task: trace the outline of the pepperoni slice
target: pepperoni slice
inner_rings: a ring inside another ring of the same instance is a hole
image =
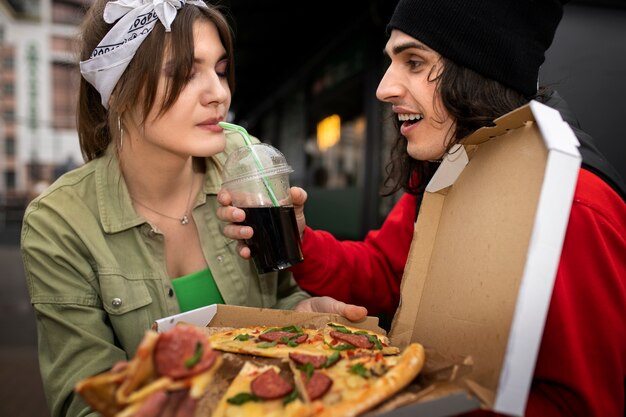
[[[269,400],[281,398],[293,391],[293,386],[286,381],[277,373],[273,369],[269,369],[256,377],[251,383],[251,390],[254,395],[263,399]]]
[[[174,379],[178,379],[188,377],[202,372],[210,368],[213,364],[218,354],[210,348],[206,335],[201,330],[191,326],[176,326],[170,331],[160,334],[155,348],[154,357],[155,365],[157,373],[162,376],[168,376]],[[189,364],[189,360],[196,356],[199,343],[202,347],[202,356],[194,363]]]
[[[307,392],[309,399],[313,401],[320,398],[328,392],[332,385],[333,381],[330,377],[325,374],[321,372],[314,371],[311,377],[305,384],[305,388]]]
[[[331,331],[330,334],[335,339],[348,343],[358,348],[371,348],[375,345],[369,341],[366,335],[354,334],[349,334],[336,331]]]
[[[299,365],[305,365],[310,362],[316,370],[320,368],[327,362],[327,357],[323,355],[319,356],[315,355],[311,355],[291,352],[289,356],[293,361]]]
[[[286,344],[286,342],[280,339],[286,338],[290,339],[298,335],[297,333],[288,332],[280,331],[272,331],[274,332],[263,333],[259,335],[259,339],[267,342],[271,342],[276,341],[280,344]],[[293,339],[296,343],[300,344],[307,340],[308,334],[305,333]]]

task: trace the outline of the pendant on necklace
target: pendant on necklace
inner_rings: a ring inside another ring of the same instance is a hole
[[[189,222],[188,216],[186,214],[180,219],[181,225],[187,225]]]

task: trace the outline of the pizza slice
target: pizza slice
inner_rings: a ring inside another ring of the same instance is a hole
[[[170,410],[171,416],[177,411],[181,416],[192,415],[198,401],[211,382],[222,361],[220,354],[211,348],[207,337],[199,328],[189,325],[180,325],[167,332],[159,334],[153,331],[147,331],[132,360],[118,364],[109,371],[83,380],[76,385],[75,390],[91,408],[106,417],[136,417],[158,415],[154,410]]]
[[[274,416],[295,417],[304,417],[311,415],[311,406],[302,401],[297,390],[292,382],[282,375],[279,367],[272,365],[258,366],[250,362],[246,362],[230,385],[214,411],[211,417],[256,416],[270,417]]]
[[[371,409],[382,402],[390,398],[410,383],[419,373],[424,365],[425,355],[422,345],[415,343],[410,345],[399,355],[385,356],[382,352],[369,354],[362,353],[347,357],[343,357],[335,362],[292,355],[291,364],[296,384],[306,403],[312,406],[313,416],[326,417],[345,417],[356,416]]]
[[[344,355],[354,355],[360,352],[371,353],[382,353],[386,355],[397,354],[399,349],[390,345],[387,337],[381,334],[341,325],[336,323],[328,323],[323,329],[307,328],[294,325],[281,327],[261,326],[256,326],[228,329],[213,333],[209,337],[213,348],[220,351],[276,358],[288,358],[291,353],[306,354],[317,356],[321,355],[330,356],[339,351]]]
[[[275,358],[287,358],[290,352],[295,352],[315,354],[319,354],[324,339],[319,330],[293,325],[280,327],[262,326],[254,326],[228,329],[209,335],[212,347],[219,351]],[[328,354],[333,353],[329,350]]]

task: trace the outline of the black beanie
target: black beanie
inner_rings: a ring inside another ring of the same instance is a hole
[[[442,55],[459,65],[467,67],[486,77],[497,80],[504,85],[520,92],[527,97],[533,96],[537,91],[538,69],[545,59],[544,54],[551,44],[557,27],[563,15],[562,4],[569,0],[400,0],[387,27],[388,34],[393,29],[397,29],[422,42]]]

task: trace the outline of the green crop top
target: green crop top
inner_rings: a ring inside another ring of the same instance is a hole
[[[224,301],[215,282],[210,270],[207,268],[188,275],[173,279],[172,282],[179,304],[181,312],[185,312],[191,310],[213,304],[224,304]]]

